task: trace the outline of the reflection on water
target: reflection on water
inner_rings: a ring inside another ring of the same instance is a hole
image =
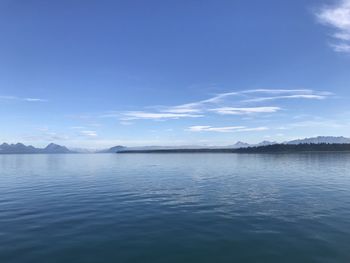
[[[0,155],[0,262],[202,262],[350,262],[350,153],[313,153],[307,154],[139,154],[13,155]]]

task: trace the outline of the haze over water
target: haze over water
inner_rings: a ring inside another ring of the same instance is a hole
[[[14,263],[27,262],[247,262],[350,262],[350,153],[313,154],[163,154],[140,154],[12,155],[0,155],[0,262]]]

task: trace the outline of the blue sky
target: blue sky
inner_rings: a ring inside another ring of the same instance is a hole
[[[1,0],[0,5],[0,116],[1,120],[0,141],[15,142],[19,141],[39,146],[54,142],[73,147],[102,148],[119,144],[128,145],[228,145],[240,140],[253,143],[265,140],[282,141],[302,137],[321,135],[337,135],[350,136],[350,1],[295,0],[175,1],[81,1]]]

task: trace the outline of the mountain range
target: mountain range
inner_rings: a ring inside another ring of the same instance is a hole
[[[277,142],[269,141],[263,141],[257,144],[251,144],[240,141],[232,145],[224,146],[200,146],[196,145],[174,146],[155,146],[133,147],[127,147],[119,145],[104,150],[92,151],[84,149],[68,149],[67,147],[52,143],[51,143],[44,148],[37,148],[31,145],[27,146],[21,143],[14,144],[10,144],[4,143],[0,145],[0,154],[35,154],[42,153],[46,154],[63,153],[114,153],[122,151],[132,151],[165,150],[172,149],[170,150],[187,149],[239,149],[243,148],[265,146],[278,144]],[[283,142],[282,144],[292,145],[305,144],[350,144],[350,138],[343,137],[325,136],[319,136],[317,137],[299,139]]]
[[[46,154],[63,153],[75,153],[75,152],[68,149],[67,147],[51,143],[44,148],[36,148],[32,146],[31,145],[27,146],[21,143],[14,144],[10,144],[4,143],[0,145],[0,154],[35,154],[42,153]]]

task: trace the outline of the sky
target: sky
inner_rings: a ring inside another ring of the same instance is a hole
[[[239,141],[255,143],[265,140],[282,142],[290,139],[318,136],[350,136],[350,0],[220,0],[216,1],[182,0],[115,1],[101,0],[0,0],[0,141],[12,143],[21,142],[41,147],[51,142],[73,147],[103,148],[121,144],[128,146],[153,145],[229,145]]]

